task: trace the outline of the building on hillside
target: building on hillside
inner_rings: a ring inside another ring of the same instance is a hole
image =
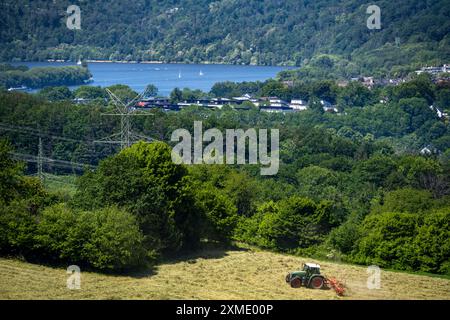
[[[429,149],[431,148],[425,147],[421,149],[420,152],[421,155],[431,155],[432,153],[433,152]]]
[[[350,82],[343,80],[341,80],[337,82],[338,87],[347,87],[349,83]]]
[[[295,111],[290,107],[289,103],[277,97],[263,97],[258,101],[258,105],[260,109],[260,111],[274,113],[283,113]]]
[[[249,109],[245,107],[244,108],[240,108],[241,105],[245,102],[249,102],[253,104],[254,106],[258,107],[260,104],[260,99],[254,98],[249,94],[246,94],[240,97],[233,97],[232,100],[234,102],[235,108],[240,109]]]
[[[370,89],[372,89],[375,84],[375,80],[374,77],[366,77],[362,76],[364,77],[351,78],[351,81],[354,82],[359,82],[366,87]]]
[[[271,107],[279,107],[283,108],[284,107],[289,107],[289,104],[285,101],[276,97],[270,97],[268,100]]]
[[[291,108],[295,111],[304,111],[308,109],[308,106],[306,101],[305,100],[297,99],[292,99],[289,105],[290,109]]]
[[[374,77],[363,77],[363,79],[362,84],[367,87],[367,88],[372,89],[375,84],[375,82]]]
[[[382,83],[382,85],[394,85],[396,86],[406,82],[406,79],[402,78],[397,78],[393,79],[391,78],[389,79],[385,82]]]
[[[252,103],[257,107],[259,107],[263,105],[264,103],[265,105],[265,101],[261,99],[255,98],[253,98],[248,101]]]
[[[292,80],[286,80],[281,82],[286,86],[289,87],[289,88],[294,86],[294,81]]]
[[[136,109],[159,109],[165,111],[177,111],[181,108],[176,104],[171,103],[169,98],[156,98],[152,97],[152,98],[143,99],[137,102],[134,107]]]
[[[240,102],[249,101],[252,99],[252,96],[249,94],[246,94],[240,97],[233,97],[232,99],[236,101],[242,101]]]
[[[73,101],[76,104],[84,104],[88,103],[92,101],[92,99],[82,98],[74,98]]]
[[[230,106],[235,103],[235,101],[231,99],[225,98],[215,98],[211,99],[207,98],[201,98],[203,99],[186,100],[177,104],[180,108],[191,106],[197,106],[209,108],[214,109],[220,109],[224,107],[225,106]]]
[[[419,70],[415,71],[418,75],[425,73],[427,73],[433,75],[437,75],[440,73],[446,73],[450,72],[450,65],[445,64],[442,66],[438,67],[434,66],[428,67],[423,67]]]
[[[324,112],[338,113],[338,111],[337,107],[328,101],[326,100],[320,100],[320,102],[323,107]]]
[[[440,152],[437,148],[432,145],[428,145],[424,147],[419,151],[421,155],[426,155],[439,154]]]
[[[294,110],[292,108],[288,107],[281,107],[265,106],[261,106],[260,109],[261,112],[276,113],[287,113],[294,112]]]

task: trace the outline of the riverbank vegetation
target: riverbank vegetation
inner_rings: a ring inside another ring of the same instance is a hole
[[[29,69],[28,67],[24,66],[15,67],[8,64],[0,64],[0,87],[7,88],[16,88],[20,87],[33,88],[40,88],[52,86],[63,86],[78,85],[86,83],[92,76],[92,75],[88,69],[84,67],[73,66],[59,67],[37,67]]]

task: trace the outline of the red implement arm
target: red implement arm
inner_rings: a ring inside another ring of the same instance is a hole
[[[337,279],[333,277],[331,278],[326,278],[326,283],[330,289],[331,288],[334,289],[338,296],[343,296],[345,293],[345,288],[344,284],[337,280]]]

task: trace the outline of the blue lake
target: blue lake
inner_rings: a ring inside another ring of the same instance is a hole
[[[275,77],[279,71],[291,69],[290,67],[225,65],[217,65],[211,64],[207,65],[185,64],[149,64],[127,63],[88,63],[89,69],[93,75],[93,81],[90,85],[105,87],[115,84],[124,84],[129,86],[137,92],[142,92],[148,84],[153,84],[158,87],[160,95],[168,95],[175,87],[184,88],[199,89],[208,92],[215,83],[225,81],[239,82],[250,81],[263,81]],[[15,65],[25,65],[29,67],[41,67],[75,65],[75,63],[63,62],[24,62],[22,63],[12,63]]]

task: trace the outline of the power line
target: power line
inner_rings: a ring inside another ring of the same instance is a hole
[[[30,127],[13,125],[0,122],[0,130],[16,132],[29,134],[34,135],[39,137],[38,154],[38,158],[40,154],[43,158],[43,147],[42,138],[46,138],[60,140],[68,142],[77,143],[84,143],[88,145],[94,145],[94,140],[82,140],[59,136],[48,134],[36,129]],[[42,163],[38,162],[38,171],[42,169]],[[91,150],[92,153],[99,153],[95,150]],[[50,159],[56,161],[61,161],[54,159]],[[49,159],[51,158],[46,158]]]
[[[28,154],[19,153],[13,152],[9,153],[17,159],[23,160],[27,162],[36,163],[42,162],[42,164],[45,162],[54,166],[64,167],[68,168],[72,168],[76,167],[77,168],[82,169],[85,167],[95,168],[97,166],[93,165],[84,163],[80,163],[50,158],[41,156],[36,156]],[[42,169],[42,173],[43,175],[43,171]]]
[[[3,123],[0,122],[0,130],[19,132],[28,133],[42,137],[46,137],[48,138],[61,140],[69,142],[74,142],[81,143],[79,142],[89,143],[93,143],[93,141],[85,140],[79,140],[71,138],[59,136],[48,134],[36,129],[29,127],[20,126]]]
[[[87,166],[95,169],[95,166],[89,164],[79,163],[44,157],[43,145],[42,140],[43,137],[60,140],[68,142],[92,144],[96,143],[111,144],[120,144],[121,149],[131,146],[132,141],[143,140],[150,141],[154,139],[138,134],[132,131],[131,121],[130,116],[154,116],[150,113],[137,113],[135,108],[133,107],[136,102],[141,99],[147,94],[148,90],[146,89],[140,94],[135,97],[131,102],[125,103],[112,92],[108,89],[106,89],[112,100],[116,108],[115,113],[107,114],[102,114],[106,116],[120,116],[121,128],[120,132],[99,140],[82,140],[59,136],[45,133],[40,130],[31,127],[14,125],[0,122],[0,130],[31,134],[39,137],[38,152],[37,156],[12,152],[11,154],[16,158],[32,163],[37,163],[37,174],[43,182],[45,178],[45,173],[43,167],[45,162],[53,166],[72,169],[77,168],[81,169]]]

